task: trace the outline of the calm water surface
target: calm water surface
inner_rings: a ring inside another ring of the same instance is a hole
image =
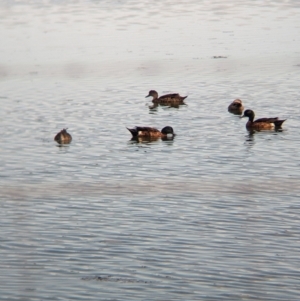
[[[300,300],[300,203],[300,156],[299,152],[300,96],[299,88],[300,72],[300,7],[297,1],[242,1],[166,1],[157,2],[137,1],[62,1],[27,2],[7,1],[0,4],[0,101],[1,105],[0,118],[0,207],[0,300]],[[258,117],[278,116],[287,120],[279,133],[274,131],[249,134],[245,128],[246,121],[228,113],[227,106],[234,98],[241,98],[247,108],[253,109]],[[170,124],[177,134],[174,140],[139,143],[130,140],[130,133],[125,129],[137,125],[163,127]],[[188,96],[185,106],[178,108],[159,107],[153,110],[149,109],[150,102],[145,97],[150,89],[156,89],[159,93],[176,92]],[[54,135],[66,126],[74,138],[70,145],[59,147],[53,140]]]

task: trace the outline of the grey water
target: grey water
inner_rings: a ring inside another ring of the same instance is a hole
[[[9,1],[0,2],[0,207],[0,300],[299,300],[300,292],[300,171],[299,135],[300,113],[300,7],[298,1],[135,1]],[[246,120],[227,112],[228,105],[236,98],[241,98],[246,108],[254,110],[257,118],[277,116],[286,120],[281,131],[246,132]],[[158,127],[172,126],[177,134],[173,140],[144,142],[132,141],[127,128],[137,125]],[[188,96],[185,105],[178,108],[162,106],[150,110],[151,101],[145,97],[152,88],[160,94],[175,92]],[[63,128],[67,128],[74,138],[70,145],[59,146],[52,138]]]

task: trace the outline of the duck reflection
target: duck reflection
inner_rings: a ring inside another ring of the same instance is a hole
[[[155,103],[152,105],[148,106],[150,111],[150,113],[154,111],[157,111],[158,107],[173,108],[177,108],[178,110],[181,106],[185,105],[184,106],[188,105],[185,103],[180,103],[182,104],[175,103],[161,104],[163,103],[158,104],[160,103]]]
[[[275,135],[279,135],[277,134],[283,132],[283,129],[279,128],[276,128],[271,131],[262,130],[258,130],[250,129],[246,131],[248,132],[247,135],[245,137],[245,144],[250,145],[248,146],[253,146],[255,142],[255,135],[271,135],[269,134]]]
[[[255,130],[248,131],[248,134],[246,136],[246,141],[250,142],[248,141],[254,141],[254,136],[256,132]]]
[[[129,143],[134,144],[149,144],[155,142],[162,141],[166,142],[170,142],[172,143],[174,139],[174,135],[173,137],[155,137],[157,138],[149,137],[134,137],[129,140]]]
[[[245,142],[244,144],[248,146],[250,149],[253,145],[254,147],[255,141],[255,135],[256,131],[252,130],[253,131],[248,131],[247,135],[245,137]]]

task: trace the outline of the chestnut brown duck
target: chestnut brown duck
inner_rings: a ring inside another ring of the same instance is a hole
[[[247,131],[248,130],[265,130],[276,129],[280,129],[282,125],[285,120],[279,120],[278,117],[270,118],[261,118],[254,121],[255,113],[251,110],[248,109],[244,111],[244,115],[239,118],[248,117],[248,121],[246,124]]]
[[[136,127],[131,129],[127,128],[130,132],[131,133],[133,138],[148,138],[153,139],[162,138],[173,137],[175,136],[173,128],[171,126],[167,126],[165,127],[160,131],[157,129],[153,127],[149,127],[137,126]]]
[[[187,96],[181,96],[177,93],[163,95],[159,97],[158,98],[158,93],[154,90],[150,90],[148,96],[147,94],[146,98],[151,96],[153,97],[152,102],[155,104],[167,105],[172,104],[185,104],[183,100],[187,98]]]
[[[241,115],[243,113],[244,107],[241,100],[239,99],[235,99],[228,107],[228,112],[229,112],[236,115]]]
[[[67,144],[71,142],[72,141],[72,137],[67,131],[67,129],[65,129],[61,130],[59,133],[58,132],[54,138],[55,141],[60,144]]]

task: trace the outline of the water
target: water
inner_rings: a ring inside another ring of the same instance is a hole
[[[299,101],[300,57],[299,23],[300,11],[297,1],[255,3],[251,1],[225,3],[221,1],[188,1],[182,2],[88,1],[46,1],[41,4],[6,1],[0,5],[1,62],[0,67],[0,130],[1,138],[0,182],[1,210],[0,281],[0,300],[299,300],[299,194]],[[228,113],[226,108],[234,98],[242,98],[246,108],[254,109],[257,117],[278,116],[287,120],[280,132],[260,132],[250,135],[245,128],[246,121]],[[173,141],[132,142],[126,128],[137,125],[163,127],[170,124],[177,134]],[[187,96],[186,105],[179,108],[158,107],[155,111],[149,109],[150,102],[145,97],[150,89],[155,89],[160,93],[177,92]],[[55,134],[66,126],[74,138],[70,145],[59,147],[53,140]]]

